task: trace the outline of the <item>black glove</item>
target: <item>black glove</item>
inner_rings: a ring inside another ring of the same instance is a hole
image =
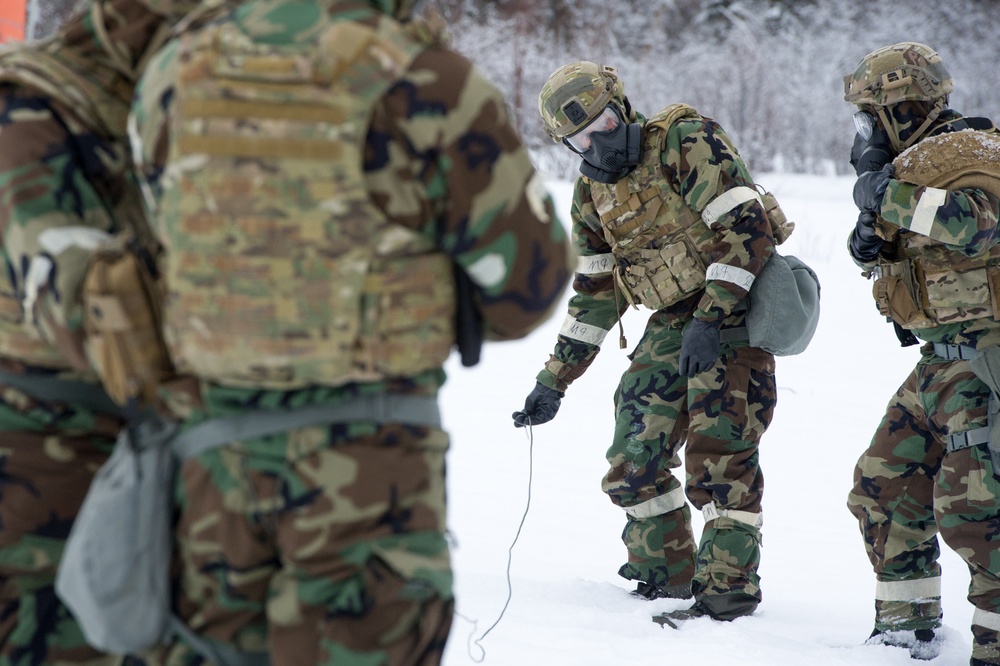
[[[876,217],[874,213],[862,211],[859,215],[856,225],[849,239],[849,250],[853,258],[862,263],[872,262],[876,259],[885,241],[876,234],[875,229]]]
[[[553,419],[558,411],[564,393],[538,383],[536,385],[526,399],[523,411],[517,411],[512,414],[515,427],[533,426],[545,423]]]
[[[854,200],[859,210],[871,212],[878,214],[881,209],[881,202],[887,188],[889,180],[894,176],[895,168],[891,163],[886,165],[879,171],[872,171],[861,174],[856,181],[853,192]]]
[[[695,318],[684,328],[679,359],[679,370],[682,375],[691,377],[711,369],[719,358],[720,352],[720,337],[718,325],[714,323],[708,323]]]

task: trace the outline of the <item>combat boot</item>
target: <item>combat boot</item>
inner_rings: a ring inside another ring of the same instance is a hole
[[[912,659],[928,661],[937,658],[941,647],[941,640],[936,634],[935,629],[931,628],[924,629],[883,631],[875,629],[865,643],[867,645],[883,645],[907,649]]]
[[[647,600],[653,600],[662,598],[679,599],[690,599],[693,595],[691,588],[690,583],[663,587],[643,581],[639,581],[637,585],[636,589],[630,592],[631,596]]]

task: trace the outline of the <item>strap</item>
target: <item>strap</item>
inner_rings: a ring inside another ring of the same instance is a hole
[[[876,581],[875,599],[882,601],[915,601],[923,599],[941,598],[941,576],[897,581]]]
[[[977,351],[974,347],[963,345],[940,343],[933,343],[933,347],[934,351],[937,356],[946,360],[970,360],[975,356]]]
[[[635,505],[622,507],[626,514],[632,518],[638,520],[646,519],[655,516],[667,514],[682,508],[686,505],[684,489],[679,486],[666,494],[657,496]]]
[[[270,661],[268,652],[244,652],[236,649],[219,641],[198,635],[178,616],[171,614],[170,621],[170,631],[175,634],[206,659],[217,666],[270,666]]]
[[[730,343],[750,340],[747,326],[743,325],[744,326],[737,326],[720,329],[720,343]]]
[[[987,443],[990,441],[990,428],[987,426],[952,434],[946,436],[945,441],[946,452],[949,453],[971,447]]]
[[[703,516],[706,523],[719,517],[727,517],[735,521],[743,523],[761,530],[763,524],[761,512],[753,512],[731,509],[719,509],[714,502],[705,505],[702,509]]]
[[[82,406],[92,411],[124,418],[124,410],[109,397],[99,382],[65,379],[52,375],[30,374],[19,374],[0,370],[0,383],[14,388],[37,400],[48,402],[60,402]]]
[[[355,421],[374,421],[378,423],[399,423],[440,428],[440,412],[436,396],[381,393],[357,397],[336,405],[311,405],[297,409],[284,411],[275,410],[251,412],[208,420],[185,431],[172,441],[171,445],[176,455],[182,460],[190,459],[206,451],[232,441],[257,438],[294,429],[324,424]]]

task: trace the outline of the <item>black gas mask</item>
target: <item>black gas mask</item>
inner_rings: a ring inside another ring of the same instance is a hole
[[[893,150],[888,134],[879,124],[873,114],[867,111],[860,111],[854,114],[854,123],[857,131],[851,153],[850,163],[855,169],[856,175],[860,175],[866,172],[881,170],[883,166],[893,160]]]
[[[563,140],[565,144],[583,158],[579,169],[584,176],[603,183],[614,183],[628,174],[639,162],[641,151],[641,125],[637,123],[626,123],[616,105],[609,105],[593,121],[575,134]]]

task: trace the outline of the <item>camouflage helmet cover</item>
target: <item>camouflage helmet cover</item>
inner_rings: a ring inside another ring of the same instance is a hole
[[[853,73],[844,77],[845,91],[845,100],[857,105],[886,106],[906,101],[934,101],[945,97],[954,90],[952,78],[939,55],[928,46],[914,42],[902,42],[897,44],[881,48],[864,57]]]
[[[551,75],[541,89],[538,99],[539,110],[546,132],[555,142],[559,142],[581,129],[601,113],[611,101],[617,104],[625,118],[624,85],[618,78],[616,68],[585,61],[579,61],[562,66]]]

